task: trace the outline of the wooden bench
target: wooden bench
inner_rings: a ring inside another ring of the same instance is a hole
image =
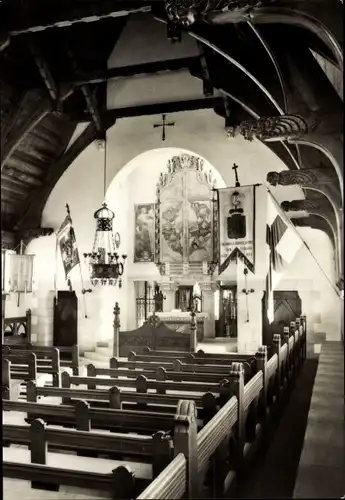
[[[60,354],[58,349],[52,348],[42,354],[40,350],[12,350],[7,346],[3,346],[2,361],[7,360],[11,362],[10,369],[11,378],[18,380],[36,380],[38,373],[52,374],[52,383],[55,387],[60,385]],[[40,355],[45,357],[39,360],[37,359]]]
[[[29,352],[28,355],[24,357],[19,358],[13,355],[7,356],[2,356],[2,397],[6,399],[11,399],[11,380],[36,381],[37,375],[37,362],[35,354]]]
[[[245,458],[249,456],[251,448],[255,445],[246,442],[245,416],[245,410],[255,398],[259,397],[262,387],[257,383],[246,390],[243,381],[243,373],[241,365],[234,366],[232,376],[236,389],[236,393],[199,433],[195,421],[195,408],[192,401],[184,401],[176,418],[181,427],[175,426],[175,433],[180,432],[178,437],[183,444],[183,452],[182,456],[175,452],[175,458],[161,474],[139,495],[138,499],[161,498],[181,498],[185,495],[189,498],[196,498],[205,497],[205,493],[201,490],[206,486],[209,490],[208,494],[213,498],[222,498],[237,474],[241,471]]]
[[[60,368],[71,368],[73,375],[79,375],[79,348],[77,344],[69,347],[63,346],[44,346],[34,345],[30,343],[26,344],[20,344],[2,347],[2,352],[6,354],[16,354],[20,355],[29,351],[36,354],[38,366],[47,366],[50,362],[50,358],[54,352],[54,349],[58,349],[60,357]]]
[[[185,409],[181,437],[184,441],[184,449],[182,454],[175,454],[175,458],[167,467],[137,498],[141,500],[165,498],[165,499],[210,497],[215,498],[223,498],[236,477],[241,477],[245,469],[245,465],[257,447],[258,440],[265,430],[270,413],[267,410],[269,405],[268,396],[270,384],[273,386],[274,400],[278,401],[287,393],[284,389],[284,379],[288,378],[288,385],[296,373],[288,368],[287,360],[289,356],[288,343],[281,346],[281,340],[280,335],[276,335],[273,344],[274,351],[269,361],[264,364],[264,369],[260,371],[244,386],[243,368],[240,363],[232,365],[234,380],[235,394],[198,433],[195,425],[194,410],[190,407]],[[265,405],[263,413],[258,410],[248,426],[248,408],[261,397]],[[208,485],[208,493],[202,494],[201,488]],[[293,346],[291,352],[297,351],[297,347]],[[262,351],[262,355],[267,357],[267,352]]]
[[[50,425],[56,425],[70,427],[74,427],[79,430],[88,431],[90,428],[110,430],[117,432],[153,433],[159,430],[164,431],[172,431],[174,414],[127,410],[118,410],[110,408],[93,408],[86,401],[80,400],[76,401],[74,405],[64,405],[36,403],[21,401],[13,401],[3,400],[3,411],[27,413],[26,421],[30,424],[33,419],[41,418]],[[4,418],[6,424],[6,412]]]
[[[28,309],[25,316],[19,317],[12,317],[4,318],[4,345],[10,345],[31,343],[31,323],[32,317],[30,308]]]
[[[168,465],[173,457],[174,448],[179,449],[178,432],[174,438],[165,432],[157,432],[152,436],[145,436],[122,434],[106,434],[90,431],[90,428],[83,430],[69,430],[48,428],[42,419],[35,419],[28,425],[3,425],[3,442],[7,448],[12,444],[26,446],[30,449],[30,457],[24,455],[24,461],[30,463],[23,463],[23,450],[5,448],[4,452],[3,473],[5,477],[32,479],[32,487],[58,490],[58,484],[65,484],[79,486],[83,471],[84,479],[92,488],[109,490],[113,492],[113,498],[133,498],[154,478]],[[75,455],[71,461],[71,456],[51,453],[54,450],[75,451],[79,454],[96,456],[100,453],[110,455],[112,469],[115,461],[120,459],[115,470],[110,470],[111,474],[103,474],[109,466],[104,459],[93,460],[87,465],[83,459],[82,464]],[[90,485],[85,473],[85,467],[90,471],[99,470],[91,476],[95,479],[95,484]],[[73,470],[56,468],[61,462],[72,464]],[[31,467],[32,463],[42,465],[39,469]],[[170,423],[174,425],[174,417]],[[77,469],[77,478],[74,476]]]
[[[180,395],[168,394],[144,393],[125,391],[113,386],[107,390],[97,389],[91,390],[85,389],[45,387],[37,387],[35,383],[31,382],[27,384],[27,401],[36,403],[42,398],[61,398],[63,405],[72,405],[81,399],[85,400],[91,407],[146,411],[161,413],[175,413],[177,403],[180,399]],[[198,395],[194,395],[194,400],[198,410],[198,418],[201,422],[205,423],[215,414],[217,410],[229,397],[231,393],[226,385],[223,390],[221,397],[217,398],[211,393],[206,393]]]
[[[139,362],[134,365],[130,361],[126,366],[124,361],[121,364],[123,368],[115,368],[120,364],[114,357],[110,361],[111,368],[97,368],[92,364],[87,365],[87,377],[107,376],[116,379],[120,377],[132,378],[136,378],[140,375],[150,379],[192,382],[212,382],[217,383],[228,374],[230,370],[231,362],[226,365],[203,365],[184,363],[177,359],[170,363],[161,363]],[[245,377],[249,380],[251,376],[255,374],[257,370],[256,360],[254,364],[244,363],[245,371]]]
[[[149,380],[157,374],[157,360],[150,363],[135,361],[132,366],[124,365],[110,368],[109,379],[102,379],[95,377],[73,377],[63,373],[62,384],[79,384],[89,386],[109,386],[107,390],[100,389],[44,388],[36,388],[36,402],[40,391],[63,391],[60,396],[73,402],[74,395],[90,397],[90,401],[100,401],[102,396],[110,404],[118,404],[123,409],[96,408],[82,400],[75,401],[74,405],[50,405],[38,403],[3,401],[3,410],[27,412],[30,423],[33,419],[42,418],[50,424],[72,426],[87,432],[93,427],[119,432],[155,433],[159,430],[174,433],[174,458],[138,498],[181,498],[184,494],[191,498],[198,497],[204,485],[210,498],[222,497],[236,476],[242,475],[245,464],[255,451],[271,414],[271,408],[281,401],[292,387],[303,360],[303,336],[306,331],[290,333],[290,329],[283,339],[279,335],[274,338],[272,357],[267,361],[267,348],[260,348],[255,358],[256,371],[246,382],[243,363],[235,362],[225,364],[217,363],[212,365],[213,372],[203,372],[202,368],[210,363],[192,363],[199,368],[195,371],[186,371],[187,375],[206,376],[221,375],[225,365],[227,371],[221,385],[228,397],[221,400],[220,383],[216,394],[194,391],[202,385],[193,379],[177,382]],[[219,400],[208,419],[203,422],[197,421],[200,414],[198,405],[203,405],[206,397],[215,400],[219,394]],[[143,370],[140,377],[121,380],[122,370],[134,371]],[[172,402],[181,397],[183,391],[189,400],[181,402],[175,417],[171,412],[173,408]],[[143,404],[140,410],[126,410],[125,404]],[[166,403],[169,411],[158,413],[159,406]],[[213,390],[217,383],[206,381],[204,385]],[[179,391],[179,394],[166,394],[167,391]],[[27,395],[35,384],[29,383]],[[174,359],[170,358],[169,366],[174,367]],[[133,391],[121,390],[121,383],[127,388]],[[179,365],[192,366],[183,360]],[[156,406],[155,410],[149,408],[153,402]],[[142,375],[146,369],[149,373],[147,377]],[[99,384],[100,379],[108,382]],[[156,393],[140,392],[150,390]]]

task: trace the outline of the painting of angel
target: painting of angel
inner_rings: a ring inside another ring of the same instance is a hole
[[[182,202],[169,202],[161,204],[161,246],[162,262],[181,262],[183,257],[183,227],[182,206]]]
[[[212,261],[212,213],[210,203],[209,201],[202,201],[198,202],[189,202],[188,233],[188,262],[197,262]]]
[[[134,206],[135,216],[135,231],[134,254],[134,262],[154,262],[154,250],[155,234],[154,211],[154,204],[139,204]]]

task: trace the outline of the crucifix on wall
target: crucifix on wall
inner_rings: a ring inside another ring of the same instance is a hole
[[[239,167],[234,162],[232,169],[233,171],[234,169],[235,177],[235,187],[240,187],[240,184],[238,176],[237,170]]]
[[[154,123],[153,128],[157,128],[162,127],[162,141],[165,141],[166,137],[166,127],[171,127],[175,126],[175,122],[166,123],[166,115],[164,114],[162,114],[162,123],[160,124],[155,124]]]

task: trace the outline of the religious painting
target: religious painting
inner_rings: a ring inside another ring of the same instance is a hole
[[[212,260],[212,211],[211,202],[207,200],[203,201],[188,201],[188,262],[208,262]]]
[[[176,201],[170,201],[172,202],[161,203],[160,211],[161,227],[161,253],[163,262],[182,262],[184,245],[184,231],[182,202]]]
[[[254,272],[255,264],[255,186],[230,187],[218,190],[219,214],[219,274],[223,273],[233,259],[240,257],[248,268]]]
[[[218,214],[214,188],[214,182],[211,172],[203,169],[204,159],[184,153],[178,156],[173,156],[168,162],[168,173],[161,173],[157,187],[156,222],[156,263],[168,264],[164,272],[169,272],[171,268],[175,274],[189,274],[189,269],[193,268],[193,273],[204,273],[205,265],[208,270],[212,268],[206,264],[213,264],[215,256],[214,251],[218,235],[215,236],[213,229],[218,227],[215,214]]]
[[[134,262],[154,262],[154,253],[155,231],[155,219],[154,215],[155,209],[155,205],[152,203],[148,204],[139,204],[134,206],[135,216],[135,231],[134,254]]]

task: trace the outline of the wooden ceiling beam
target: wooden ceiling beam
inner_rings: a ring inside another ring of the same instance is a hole
[[[6,192],[1,189],[1,202],[9,202],[14,204],[18,204],[18,200],[19,202],[17,195],[9,192]]]
[[[203,91],[205,96],[208,97],[212,96],[214,93],[214,87],[213,87],[209,72],[205,53],[204,47],[205,46],[198,41],[197,40],[197,44],[200,56],[201,69],[201,73],[203,84]]]
[[[66,85],[80,86],[86,84],[96,84],[115,79],[127,78],[135,76],[142,76],[167,72],[173,72],[185,69],[191,69],[192,67],[200,65],[200,58],[195,56],[191,57],[185,57],[176,59],[159,61],[138,64],[112,68],[104,70],[86,71],[81,70],[76,77],[65,82]]]
[[[44,82],[48,92],[53,102],[57,103],[59,98],[59,94],[57,86],[54,79],[51,74],[50,70],[47,63],[43,57],[39,48],[35,42],[31,38],[30,45],[30,50],[33,56],[35,63],[42,78]]]
[[[29,184],[34,186],[38,186],[42,185],[42,183],[39,179],[23,174],[15,172],[11,169],[8,173],[4,170],[1,174],[1,181],[9,182],[16,185],[20,188],[25,188]]]
[[[204,98],[180,101],[176,101],[154,104],[148,104],[122,108],[113,109],[106,112],[105,117],[102,116],[102,119],[106,118],[108,120],[135,117],[140,116],[159,115],[164,113],[169,114],[178,112],[189,111],[204,109],[214,109],[216,106],[223,107],[224,103],[222,97],[214,97],[212,98]],[[81,113],[67,107],[64,107],[64,111],[72,120],[79,122],[89,122],[93,119],[90,113]]]
[[[83,132],[73,143],[60,157],[55,163],[50,166],[49,170],[44,182],[44,187],[36,190],[32,193],[29,200],[16,221],[16,230],[22,230],[28,228],[40,226],[42,212],[49,196],[52,190],[62,175],[73,162],[81,153],[89,145],[99,136],[99,132],[94,122],[91,122],[87,128]],[[104,126],[106,130],[115,123],[115,119],[106,121]]]
[[[96,99],[87,84],[80,85],[80,90],[84,97],[86,104],[87,109],[90,114],[92,119],[95,124],[98,131],[101,132],[103,131],[102,121],[97,104]],[[74,71],[77,76],[79,72],[78,65],[74,56],[74,55],[70,49],[67,49],[66,51]]]
[[[70,1],[64,2],[58,0],[54,2],[50,1],[49,9],[30,9],[30,2],[19,9],[14,6],[13,10],[7,6],[3,20],[4,32],[8,33],[4,47],[8,45],[7,37],[16,36],[31,32],[32,33],[54,28],[61,28],[68,27],[76,23],[95,22],[108,18],[122,17],[137,12],[149,12],[151,9],[151,4],[158,0],[101,0],[76,4]]]
[[[4,189],[4,191],[6,191],[25,197],[28,195],[28,188],[26,185],[18,186],[18,184],[17,183],[12,181],[12,180],[5,179],[1,176],[1,197]]]
[[[38,125],[47,114],[52,111],[52,102],[40,92],[31,89],[26,92],[22,99],[18,104],[12,118],[11,122],[6,129],[1,131],[2,146],[0,152],[0,156],[1,172],[8,159],[20,143],[35,126]],[[62,103],[73,92],[72,88],[64,86],[63,90],[60,95]]]

